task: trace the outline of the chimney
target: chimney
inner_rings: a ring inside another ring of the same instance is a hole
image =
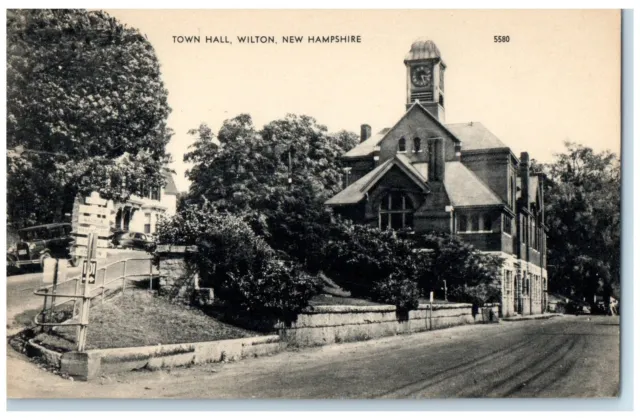
[[[436,138],[434,144],[435,166],[434,170],[435,180],[443,182],[445,174],[445,157],[444,138]]]
[[[455,159],[458,161],[462,160],[461,159],[461,142],[457,142],[454,147],[455,155]]]
[[[529,156],[527,152],[522,152],[520,156],[519,173],[521,181],[521,195],[522,199],[523,207],[530,211],[529,189],[530,167]]]
[[[360,142],[364,142],[366,140],[371,137],[371,126],[367,124],[363,124],[362,123],[361,128]]]

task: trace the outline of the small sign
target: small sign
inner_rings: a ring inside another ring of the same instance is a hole
[[[94,225],[101,227],[109,227],[109,220],[104,218],[100,218],[96,216],[92,215],[86,215],[80,214],[78,217],[77,222],[81,224],[85,224]]]
[[[88,205],[79,205],[79,207],[78,212],[82,214],[87,214],[98,215],[107,216],[110,214],[110,210],[108,208]]]
[[[67,271],[68,265],[66,260],[62,259],[63,260],[58,260],[57,269],[57,283],[61,283],[65,281],[67,277]]]
[[[83,265],[82,276],[82,280],[83,284],[86,280],[90,284],[95,284],[97,271],[97,261],[84,261]]]
[[[75,256],[83,257],[86,258],[87,254],[87,247],[85,246],[77,246],[73,254]],[[96,258],[99,259],[106,259],[107,257],[107,249],[97,249],[96,254]]]
[[[43,284],[51,284],[53,283],[57,266],[57,260],[53,258],[47,258],[44,260],[43,273]],[[60,264],[63,265],[65,264]]]
[[[76,237],[75,242],[76,240],[76,245],[81,246],[88,246],[88,237]],[[97,239],[97,247],[102,248],[107,248],[108,246],[108,241],[103,239],[99,239],[98,241]]]
[[[108,237],[110,233],[110,228],[102,226],[98,227],[99,226],[90,225],[92,226],[78,226],[75,231],[74,234],[87,235],[93,233],[101,237]]]
[[[431,304],[432,302],[433,304],[434,298],[434,294],[432,290],[430,293],[429,299]]]

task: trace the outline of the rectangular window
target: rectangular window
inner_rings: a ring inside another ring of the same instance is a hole
[[[404,228],[403,227],[403,214],[401,213],[390,213],[391,219],[391,228],[395,230]]]
[[[151,215],[150,213],[146,213],[145,215],[145,219],[144,232],[148,234],[151,233]]]
[[[511,174],[509,174],[508,183],[509,183],[508,188],[508,202],[510,206],[513,200],[513,187],[512,178]]]
[[[467,232],[468,230],[468,219],[466,215],[459,215],[459,226],[458,231],[461,232]]]
[[[511,235],[512,233],[512,219],[511,217],[507,215],[503,215],[503,229],[504,233]]]
[[[158,187],[154,187],[153,189],[152,187],[151,199],[159,201],[160,199],[160,188]]]
[[[387,213],[380,213],[380,228],[381,230],[385,230],[388,229],[389,223],[389,214]]]
[[[504,286],[505,294],[509,294],[512,288],[512,272],[509,270],[505,270],[504,281]]]
[[[479,231],[480,225],[480,219],[479,215],[472,215],[471,218],[471,227],[470,231]]]

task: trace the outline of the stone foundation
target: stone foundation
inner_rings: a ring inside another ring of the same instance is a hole
[[[431,311],[428,304],[422,304],[417,309],[404,314],[397,311],[395,306],[390,305],[370,306],[318,306],[305,310],[290,327],[279,329],[281,338],[290,344],[301,346],[320,345],[353,341],[358,341],[400,334],[406,334],[467,324],[495,322],[499,322],[499,305],[491,305],[480,309],[474,317],[472,304],[434,304]]]
[[[137,347],[91,350],[84,352],[75,352],[59,353],[44,349],[49,354],[55,354],[55,360],[45,360],[51,365],[59,368],[60,372],[81,380],[91,380],[101,375],[118,373],[141,369],[159,369],[179,366],[226,361],[233,361],[249,357],[257,357],[276,353],[284,349],[279,337],[274,335],[205,342]],[[31,352],[44,352],[42,347],[30,341],[29,346]]]
[[[159,245],[156,251],[160,278],[159,285],[159,293],[175,299],[190,301],[205,296],[213,300],[213,290],[207,289],[206,293],[199,292],[199,275],[192,267],[190,263],[197,251],[197,247],[191,246]]]

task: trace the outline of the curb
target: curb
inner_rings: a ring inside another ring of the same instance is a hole
[[[256,357],[278,353],[283,350],[285,346],[278,335],[270,335],[215,341],[160,345],[152,346],[90,350],[83,352],[74,351],[63,353],[55,352],[36,343],[32,339],[28,340],[27,349],[29,354],[40,357],[62,373],[80,380],[88,381],[107,373],[121,373],[143,368],[154,369],[198,364],[234,361],[249,357]]]
[[[529,316],[515,317],[511,317],[501,318],[500,320],[504,322],[515,322],[531,320],[540,320],[549,319],[551,318],[563,316],[562,314],[558,314],[555,313],[551,314],[546,314]]]

